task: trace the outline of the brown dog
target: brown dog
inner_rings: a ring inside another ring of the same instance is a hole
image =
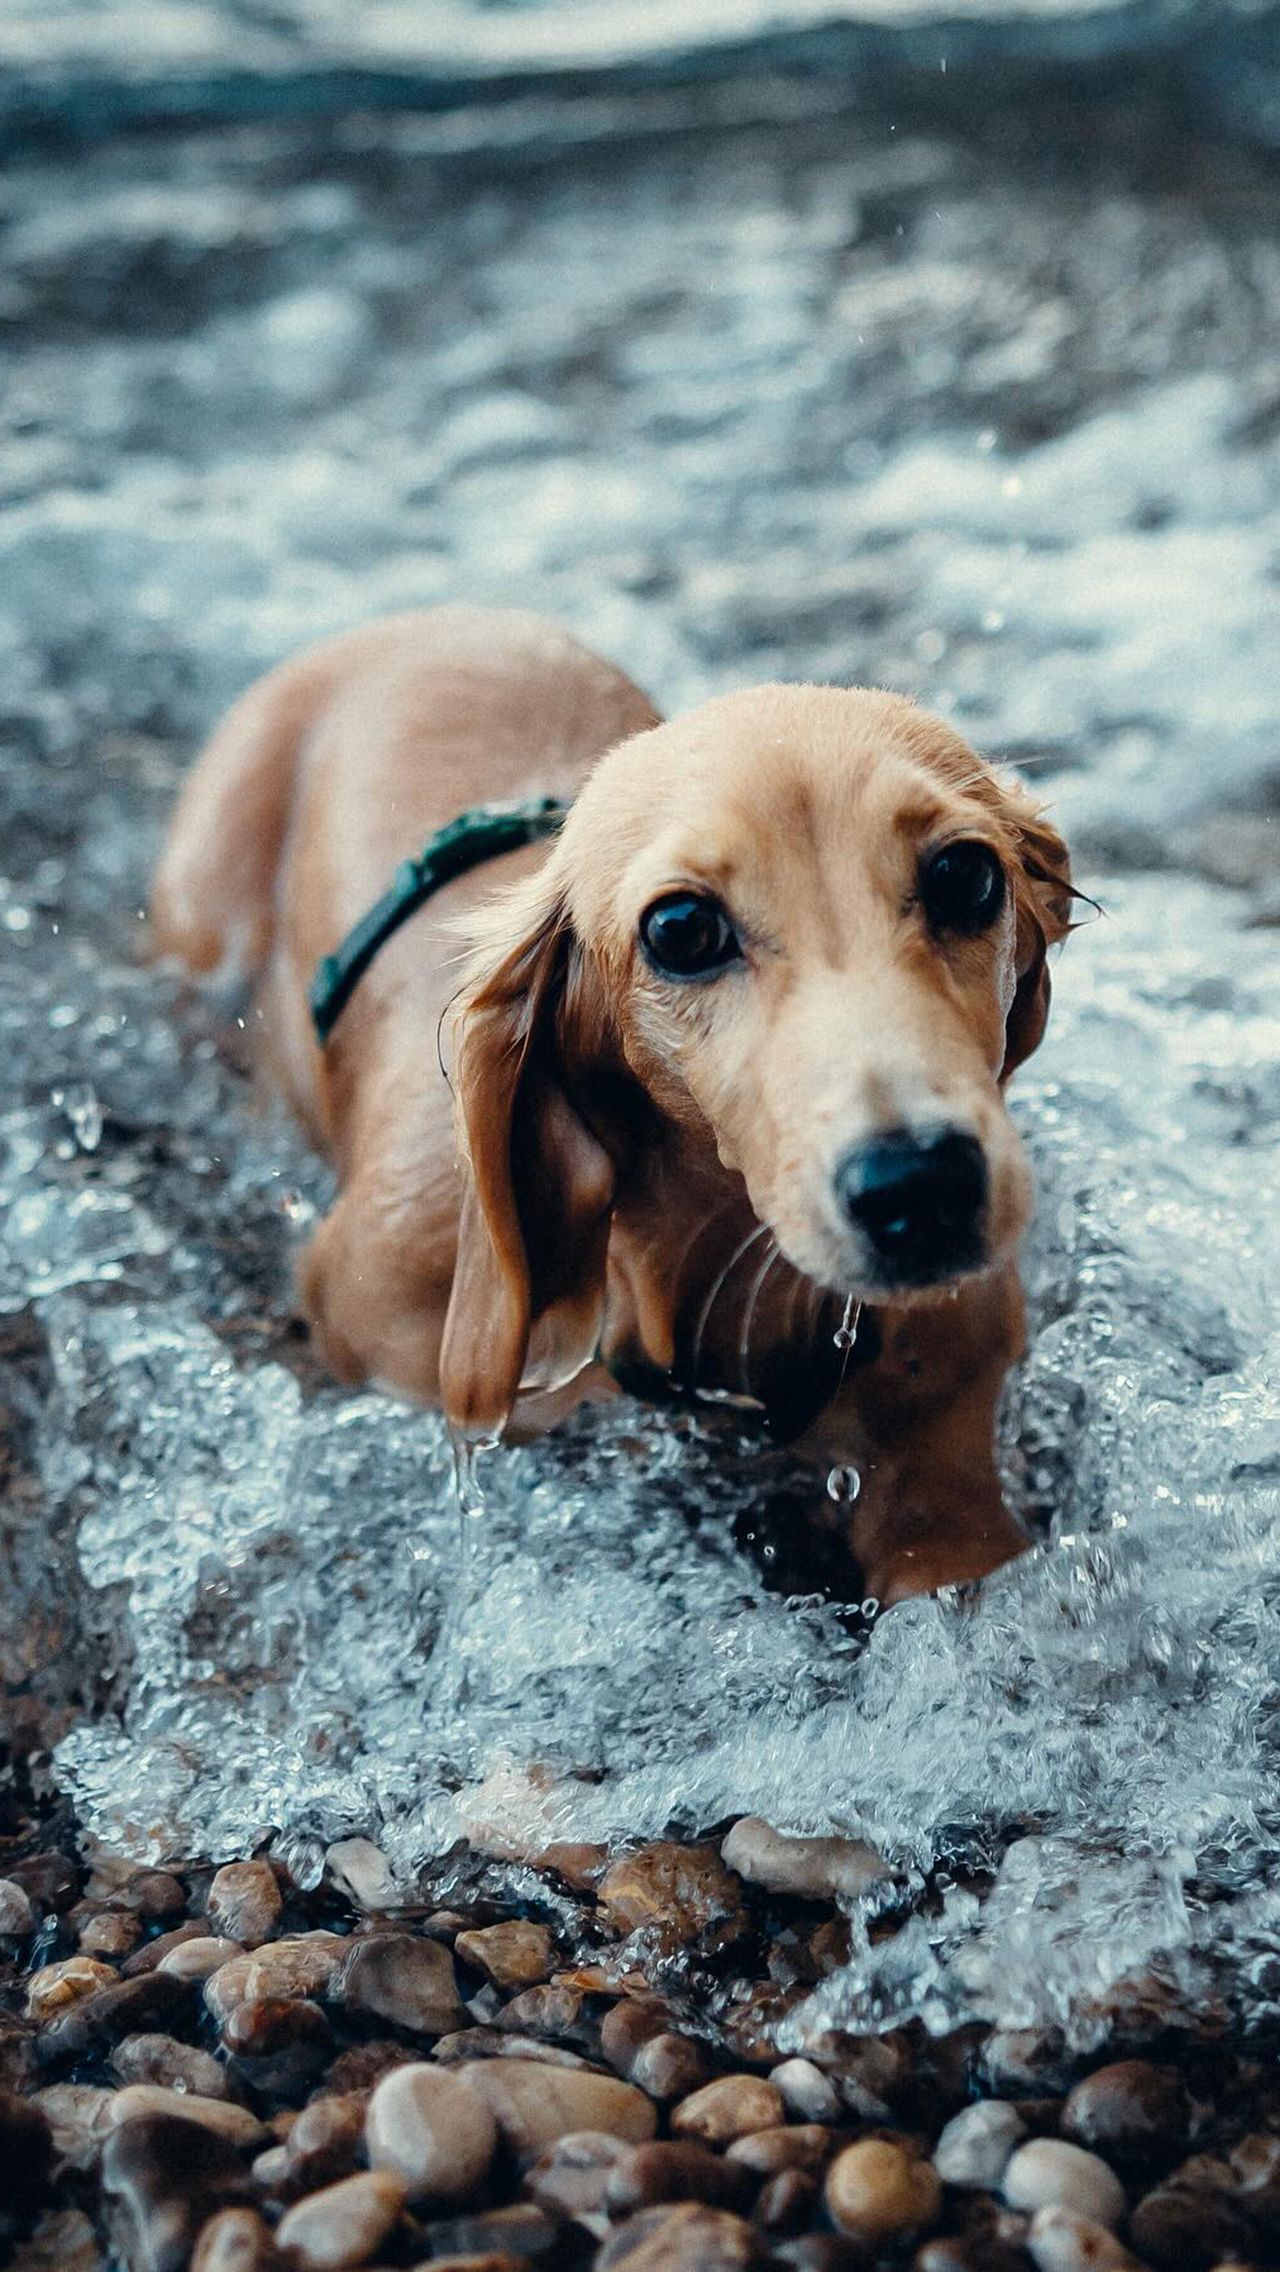
[[[850,1524],[868,1589],[883,1602],[985,1573],[1026,1543],[1003,1503],[994,1466],[994,1409],[1023,1334],[1015,1250],[1029,1210],[1029,1176],[1003,1100],[1006,1078],[1040,1041],[1050,996],[1045,952],[1069,926],[1067,850],[1019,784],[997,776],[941,721],[886,693],[775,685],[717,700],[667,725],[622,674],[537,617],[449,608],[393,619],[321,645],[266,677],[230,712],[187,783],[157,877],[152,911],[159,948],[200,973],[234,962],[263,974],[259,1003],[273,1075],[338,1167],[342,1190],[303,1263],[303,1302],[333,1370],[442,1403],[455,1428],[491,1436],[603,1360],[727,1396],[750,1396],[862,1480]],[[310,1028],[305,996],[315,967],[382,892],[395,865],[465,806],[552,792],[576,799],[555,842],[509,854],[456,881],[382,949],[322,1052]],[[848,1301],[869,1305],[851,1361],[831,1347]],[[452,1003],[456,1107],[437,1060],[437,1029]]]

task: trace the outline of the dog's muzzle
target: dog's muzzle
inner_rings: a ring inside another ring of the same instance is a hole
[[[971,1134],[947,1126],[925,1131],[893,1130],[847,1153],[836,1170],[836,1189],[842,1212],[864,1240],[877,1281],[885,1289],[928,1286],[981,1267],[985,1260],[985,1218],[989,1176],[982,1147]]]

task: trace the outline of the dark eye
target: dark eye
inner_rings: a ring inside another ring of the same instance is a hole
[[[920,896],[929,924],[936,930],[975,934],[993,924],[1003,905],[1005,896],[1005,878],[999,859],[986,844],[974,841],[956,841],[943,847],[924,863],[920,879]]]
[[[714,898],[688,893],[674,893],[654,903],[640,919],[640,938],[647,959],[659,975],[690,980],[716,974],[741,957],[739,940],[722,906]]]

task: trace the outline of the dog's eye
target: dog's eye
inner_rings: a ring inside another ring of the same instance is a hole
[[[741,957],[739,940],[722,906],[714,898],[688,893],[674,893],[654,903],[640,919],[640,938],[646,956],[652,967],[663,976],[685,979],[713,976]]]
[[[999,859],[986,844],[975,841],[955,841],[943,847],[925,862],[920,879],[920,895],[929,924],[936,930],[976,933],[992,925],[1004,904],[1005,877]]]

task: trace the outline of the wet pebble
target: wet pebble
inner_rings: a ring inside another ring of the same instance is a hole
[[[124,1962],[121,1968],[122,1977],[131,1978],[158,1970],[166,1957],[172,1950],[194,1940],[204,1940],[211,1937],[207,1918],[202,1916],[189,1918],[182,1924],[142,1942]]]
[[[459,1995],[451,1950],[436,1941],[406,1934],[382,1934],[348,1945],[348,1956],[334,1982],[333,1994],[346,2008],[371,2016],[416,2035],[438,2037],[465,2026],[467,2015]]]
[[[507,2143],[519,2154],[533,2154],[571,2131],[600,2130],[639,2144],[653,2136],[657,2124],[654,2104],[635,2086],[614,2078],[579,2070],[552,2067],[517,2059],[499,2059],[472,2063],[463,2070],[468,2085],[483,2098]]]
[[[580,1990],[557,1982],[529,1988],[513,1996],[494,2016],[494,2026],[501,2031],[526,2032],[552,2039],[572,2038],[583,2045],[594,2042],[594,2031],[580,2025],[585,1998]]]
[[[142,1921],[135,1913],[124,1910],[103,1910],[87,1917],[80,1930],[79,1944],[82,1954],[107,1960],[125,1958],[137,1947],[144,1930]]]
[[[354,1837],[331,1844],[326,1853],[326,1868],[337,1884],[348,1893],[358,1906],[367,1911],[384,1911],[398,1906],[400,1896],[389,1865],[380,1848],[367,1838]]]
[[[230,2096],[226,2070],[209,2052],[164,2034],[153,2033],[128,2036],[117,2045],[111,2055],[111,2068],[122,2084],[156,2084],[175,2091],[216,2099]]]
[[[468,2216],[430,2223],[425,2229],[430,2248],[431,2272],[439,2272],[439,2258],[471,2259],[497,2256],[523,2265],[526,2259],[548,2257],[557,2250],[562,2228],[534,2203],[525,2202]]]
[[[459,2072],[417,2063],[395,2069],[373,2091],[365,2127],[369,2159],[373,2167],[391,2172],[403,2182],[412,2200],[459,2200],[476,2191],[487,2174],[497,2146],[498,2124],[486,2098],[472,2088],[471,2070]],[[562,2127],[585,2128],[581,2123]]]
[[[86,2216],[78,2210],[55,2211],[40,2218],[27,2241],[17,2244],[8,2258],[7,2272],[106,2272],[106,2263],[93,2228]]]
[[[945,2183],[964,2189],[998,2189],[1011,2156],[1027,2135],[1026,2125],[1013,2107],[999,2100],[984,2100],[965,2108],[943,2128],[933,2155],[934,2166]]]
[[[1026,2250],[1039,2272],[1137,2272],[1137,2260],[1106,2226],[1067,2208],[1054,2206],[1041,2209],[1033,2218],[1026,2239]]]
[[[886,1865],[876,1851],[861,1841],[837,1837],[792,1836],[778,1832],[760,1817],[744,1817],[736,1823],[720,1847],[723,1861],[735,1874],[772,1892],[812,1899],[852,1898],[866,1891],[869,1885],[886,1875]]]
[[[332,2057],[333,2035],[329,2020],[318,2005],[306,1998],[269,1998],[239,2005],[228,2014],[221,2031],[222,2042],[230,2055],[232,2075],[262,2096],[295,2101],[316,2079]]]
[[[34,1931],[36,1920],[30,1899],[25,1889],[11,1878],[0,1878],[0,1938],[22,1939]]]
[[[832,2079],[810,2060],[797,2057],[782,2062],[771,2071],[768,2079],[780,2093],[788,2112],[806,2123],[829,2123],[838,2119],[842,2103]]]
[[[283,1913],[282,1895],[273,1870],[265,1860],[249,1860],[229,1864],[218,1870],[209,1888],[206,1906],[209,1919],[219,1935],[238,1942],[245,1948],[253,1948],[269,1940],[277,1928]]]
[[[755,2177],[767,2179],[787,2169],[796,2168],[811,2172],[821,2169],[830,2158],[837,2145],[837,2136],[827,2126],[803,2124],[787,2127],[773,2128],[739,2137],[728,2146],[726,2156],[728,2162],[751,2172]]]
[[[64,1959],[44,1967],[33,1974],[27,1984],[26,2009],[28,2016],[42,2023],[69,2009],[72,2005],[108,1986],[116,1984],[118,1976],[110,1965],[92,1957],[81,1954]]]
[[[112,2130],[103,2144],[102,2187],[115,2252],[133,2272],[184,2272],[200,2231],[218,2209],[233,2205],[243,2183],[243,2159],[230,2141],[190,2121],[152,2113]]]
[[[368,2263],[398,2223],[405,2204],[405,2188],[398,2178],[383,2169],[359,2174],[308,2196],[286,2212],[276,2232],[277,2244],[299,2272],[343,2272]]]
[[[232,1960],[244,1953],[243,1945],[237,1940],[214,1936],[202,1936],[183,1941],[166,1952],[155,1969],[180,1980],[203,1982]]]
[[[174,2024],[188,2011],[190,1998],[186,1985],[164,1975],[151,1974],[117,1982],[74,2002],[70,2009],[44,2024],[36,2040],[37,2058],[48,2069],[79,2060],[104,2045],[113,2044],[130,2034],[145,2032],[171,2032]]]
[[[1005,2168],[1003,2183],[1004,2200],[1012,2207],[1032,2214],[1049,2205],[1073,2210],[1113,2230],[1125,2215],[1126,2199],[1122,2183],[1104,2160],[1083,2148],[1061,2139],[1033,2139],[1017,2148]]]
[[[1247,2218],[1229,2196],[1175,2185],[1163,2185],[1149,2192],[1132,2211],[1129,2227],[1130,2240],[1140,2259],[1161,2272],[1205,2272],[1236,2255],[1249,2259],[1254,2234]]]
[[[285,2161],[282,2172],[291,2191],[305,2193],[336,2182],[356,2172],[364,2144],[369,2098],[363,2091],[344,2094],[328,2094],[313,2100],[297,2114],[285,2142]]]
[[[692,2138],[713,2146],[724,2146],[741,2137],[783,2124],[787,2115],[781,2094],[772,2083],[748,2074],[734,2074],[708,2083],[680,2102],[671,2115],[671,2129],[676,2136]]]
[[[1059,2095],[1071,2083],[1073,2062],[1066,2049],[1061,2030],[1049,2027],[1033,2029],[994,2028],[982,2047],[981,2068],[987,2086],[996,2097],[1013,2098]]]
[[[202,2229],[191,2262],[191,2272],[271,2272],[279,2260],[271,2232],[260,2216],[250,2208],[233,2208],[218,2212]]]
[[[754,2190],[751,2174],[740,2165],[733,2165],[706,2147],[691,2142],[665,2141],[648,2143],[631,2149],[618,2160],[609,2176],[605,2196],[609,2211],[618,2217],[668,2202],[694,2201],[713,2206],[735,2208],[743,2205]]]
[[[729,1946],[746,1932],[750,1922],[742,1897],[741,1881],[724,1864],[715,1846],[659,1841],[612,1862],[598,1883],[599,1910],[616,1932],[624,1934],[650,1927],[663,1946],[697,1946],[707,1953]]]
[[[104,2087],[84,2084],[65,2083],[51,2085],[35,2093],[32,2101],[49,2124],[57,2157],[71,2168],[82,2171],[90,2169],[97,2160],[111,2125],[110,2112],[116,2093]]]
[[[324,1930],[282,1938],[232,1958],[206,1979],[204,1993],[207,2008],[221,2024],[240,2005],[266,2000],[308,1997],[327,1990],[340,1963],[351,1954],[351,1942]]]
[[[604,2207],[611,2171],[634,2150],[622,2140],[602,2132],[576,2132],[559,2139],[535,2159],[523,2175],[524,2190],[549,2213],[585,2224],[590,2232],[602,2232],[607,2224]]]
[[[1064,2134],[1127,2169],[1166,2167],[1184,2153],[1191,2126],[1192,2105],[1183,2081],[1174,2068],[1139,2059],[1115,2062],[1095,2071],[1072,2089],[1062,2110],[1061,2125]]]
[[[553,1935],[545,1925],[518,1919],[459,1934],[454,1945],[457,1956],[478,1970],[497,1988],[517,1990],[544,1984],[556,1965],[557,1953]]]
[[[833,2221],[843,2233],[872,2247],[913,2239],[927,2232],[938,2219],[942,2203],[942,2185],[932,2165],[915,2157],[905,2147],[888,2140],[865,2139],[843,2149],[831,2165],[826,2178],[825,2201]]]
[[[691,2039],[669,2031],[664,2031],[652,2037],[639,2048],[631,2065],[629,2078],[648,2095],[663,2104],[690,2097],[709,2080],[712,2064],[704,2047]]]
[[[723,2210],[692,2204],[643,2211],[624,2222],[609,2238],[595,2259],[595,2272],[611,2272],[625,2266],[627,2272],[749,2272],[762,2262],[764,2252],[760,2237],[744,2219]]]
[[[819,2184],[813,2176],[798,2168],[779,2171],[762,2186],[753,2211],[754,2220],[769,2234],[781,2234],[798,2231],[811,2220],[820,2200]]]
[[[113,2097],[109,2119],[113,2129],[144,2116],[163,2116],[183,2119],[226,2139],[244,2151],[251,2151],[265,2144],[268,2134],[256,2115],[223,2097],[206,2097],[165,2088],[158,2084],[136,2083],[123,2088]]]

